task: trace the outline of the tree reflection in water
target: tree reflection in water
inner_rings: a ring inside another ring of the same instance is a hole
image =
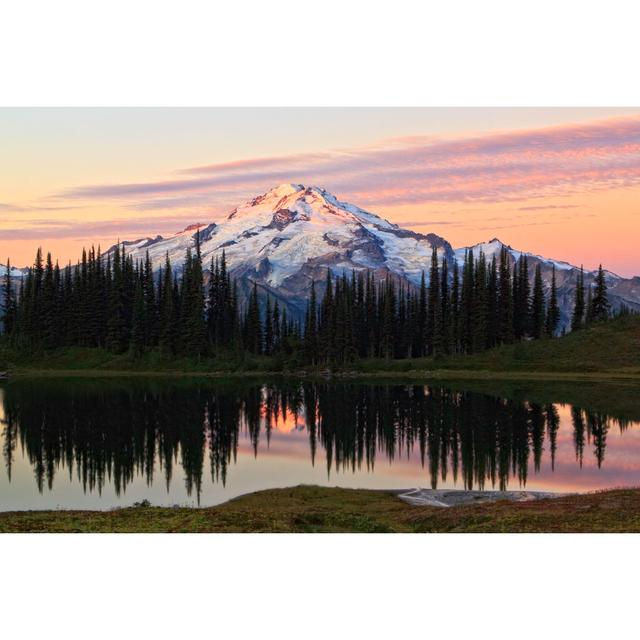
[[[530,472],[538,473],[545,450],[554,469],[560,420],[557,406],[501,398],[479,393],[427,386],[300,383],[213,387],[204,385],[169,386],[136,384],[62,385],[22,382],[6,386],[3,396],[4,463],[10,480],[17,447],[33,467],[38,490],[52,489],[56,474],[65,472],[81,483],[85,492],[101,492],[107,483],[112,483],[118,496],[136,477],[142,476],[150,486],[159,468],[169,489],[176,464],[184,471],[187,494],[201,495],[205,455],[209,456],[212,482],[225,484],[242,439],[248,439],[256,457],[270,442],[274,427],[288,420],[303,426],[308,437],[310,463],[315,464],[319,446],[326,456],[327,472],[365,469],[374,473],[377,457],[390,463],[417,453],[434,489],[450,478],[468,488],[507,488],[510,481],[525,487]],[[587,444],[591,442],[598,468],[604,464],[607,434],[613,423],[623,430],[628,423],[574,406],[570,411],[576,460],[582,467]]]

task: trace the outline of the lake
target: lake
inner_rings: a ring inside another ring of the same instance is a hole
[[[303,484],[364,488],[395,488],[523,489],[557,491],[585,491],[640,483],[640,388],[634,385],[593,383],[395,383],[268,381],[184,379],[46,379],[16,380],[0,385],[0,510],[64,508],[108,509],[148,499],[154,505],[213,505],[250,491]]]

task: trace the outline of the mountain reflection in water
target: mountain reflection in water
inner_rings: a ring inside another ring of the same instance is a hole
[[[16,465],[30,466],[35,482],[32,489],[41,495],[54,492],[58,482],[81,487],[83,495],[95,495],[94,507],[103,508],[100,497],[107,487],[119,498],[131,484],[149,487],[160,482],[171,495],[177,468],[186,496],[203,503],[218,502],[230,496],[220,492],[248,467],[233,467],[242,458],[278,455],[275,473],[280,486],[299,484],[301,450],[307,449],[305,465],[323,469],[324,483],[358,487],[363,483],[341,482],[351,473],[377,477],[376,464],[399,469],[408,478],[404,486],[453,486],[470,489],[525,487],[530,479],[540,474],[544,461],[546,478],[553,478],[560,446],[573,454],[569,470],[578,477],[583,464],[603,470],[609,437],[619,441],[634,422],[574,406],[497,397],[476,392],[431,386],[297,383],[213,385],[209,384],[173,385],[105,380],[88,385],[73,381],[23,381],[0,388],[0,425],[5,473],[0,479],[0,488],[10,489]],[[633,447],[627,450],[633,456],[628,485],[637,477],[640,464]],[[220,485],[216,497],[207,498],[207,485]],[[0,510],[7,507],[0,496]],[[380,476],[380,488],[387,486]],[[635,437],[630,445],[640,444]]]

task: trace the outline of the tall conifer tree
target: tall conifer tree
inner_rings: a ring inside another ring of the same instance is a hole
[[[318,340],[317,329],[317,304],[315,282],[312,280],[305,321],[304,340],[305,356],[305,360],[312,364],[316,364],[318,360],[318,353],[317,344]]]
[[[460,349],[460,321],[459,302],[460,294],[459,271],[458,263],[454,259],[451,290],[451,314],[452,336],[452,351],[457,354]]]
[[[3,319],[4,331],[5,334],[11,334],[14,328],[16,313],[16,303],[11,280],[11,264],[8,258],[6,265],[6,270],[4,282],[4,315]]]
[[[499,312],[498,326],[498,343],[503,344],[507,344],[512,342],[514,337],[513,304],[512,283],[511,278],[510,255],[506,247],[502,246],[500,256],[499,279],[498,306]]]
[[[437,250],[434,244],[432,251],[429,284],[427,327],[427,337],[428,353],[433,354],[440,354],[443,348],[442,339],[442,320],[440,304],[440,281]]]
[[[555,265],[552,266],[552,276],[550,294],[545,325],[545,332],[548,337],[553,337],[557,332],[560,320],[560,311],[557,298],[557,287]]]
[[[571,330],[574,331],[578,330],[583,326],[585,311],[585,296],[584,273],[583,267],[581,265],[580,271],[577,277],[575,292],[575,297],[574,308],[571,323]]]
[[[442,265],[441,274],[440,295],[441,299],[440,304],[440,325],[442,337],[442,350],[446,353],[450,353],[452,350],[453,335],[451,317],[451,304],[449,292],[449,278],[448,265],[445,257],[443,258]]]
[[[604,271],[601,264],[600,265],[595,280],[595,284],[593,292],[593,297],[591,301],[590,312],[590,316],[593,321],[599,321],[608,319],[610,315],[610,304],[608,300],[607,287]]]
[[[540,339],[543,335],[545,328],[545,305],[543,284],[540,263],[538,263],[535,269],[533,293],[531,312],[531,336],[535,339]]]

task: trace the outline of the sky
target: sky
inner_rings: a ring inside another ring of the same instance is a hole
[[[323,187],[338,197],[416,231],[441,235],[457,248],[497,237],[515,248],[594,269],[599,263],[622,276],[640,275],[640,108],[14,108],[1,108],[0,113],[0,261],[27,267],[39,245],[63,263],[76,260],[84,245],[109,246],[119,240],[176,233],[190,224],[222,220],[235,206],[287,181]]]

